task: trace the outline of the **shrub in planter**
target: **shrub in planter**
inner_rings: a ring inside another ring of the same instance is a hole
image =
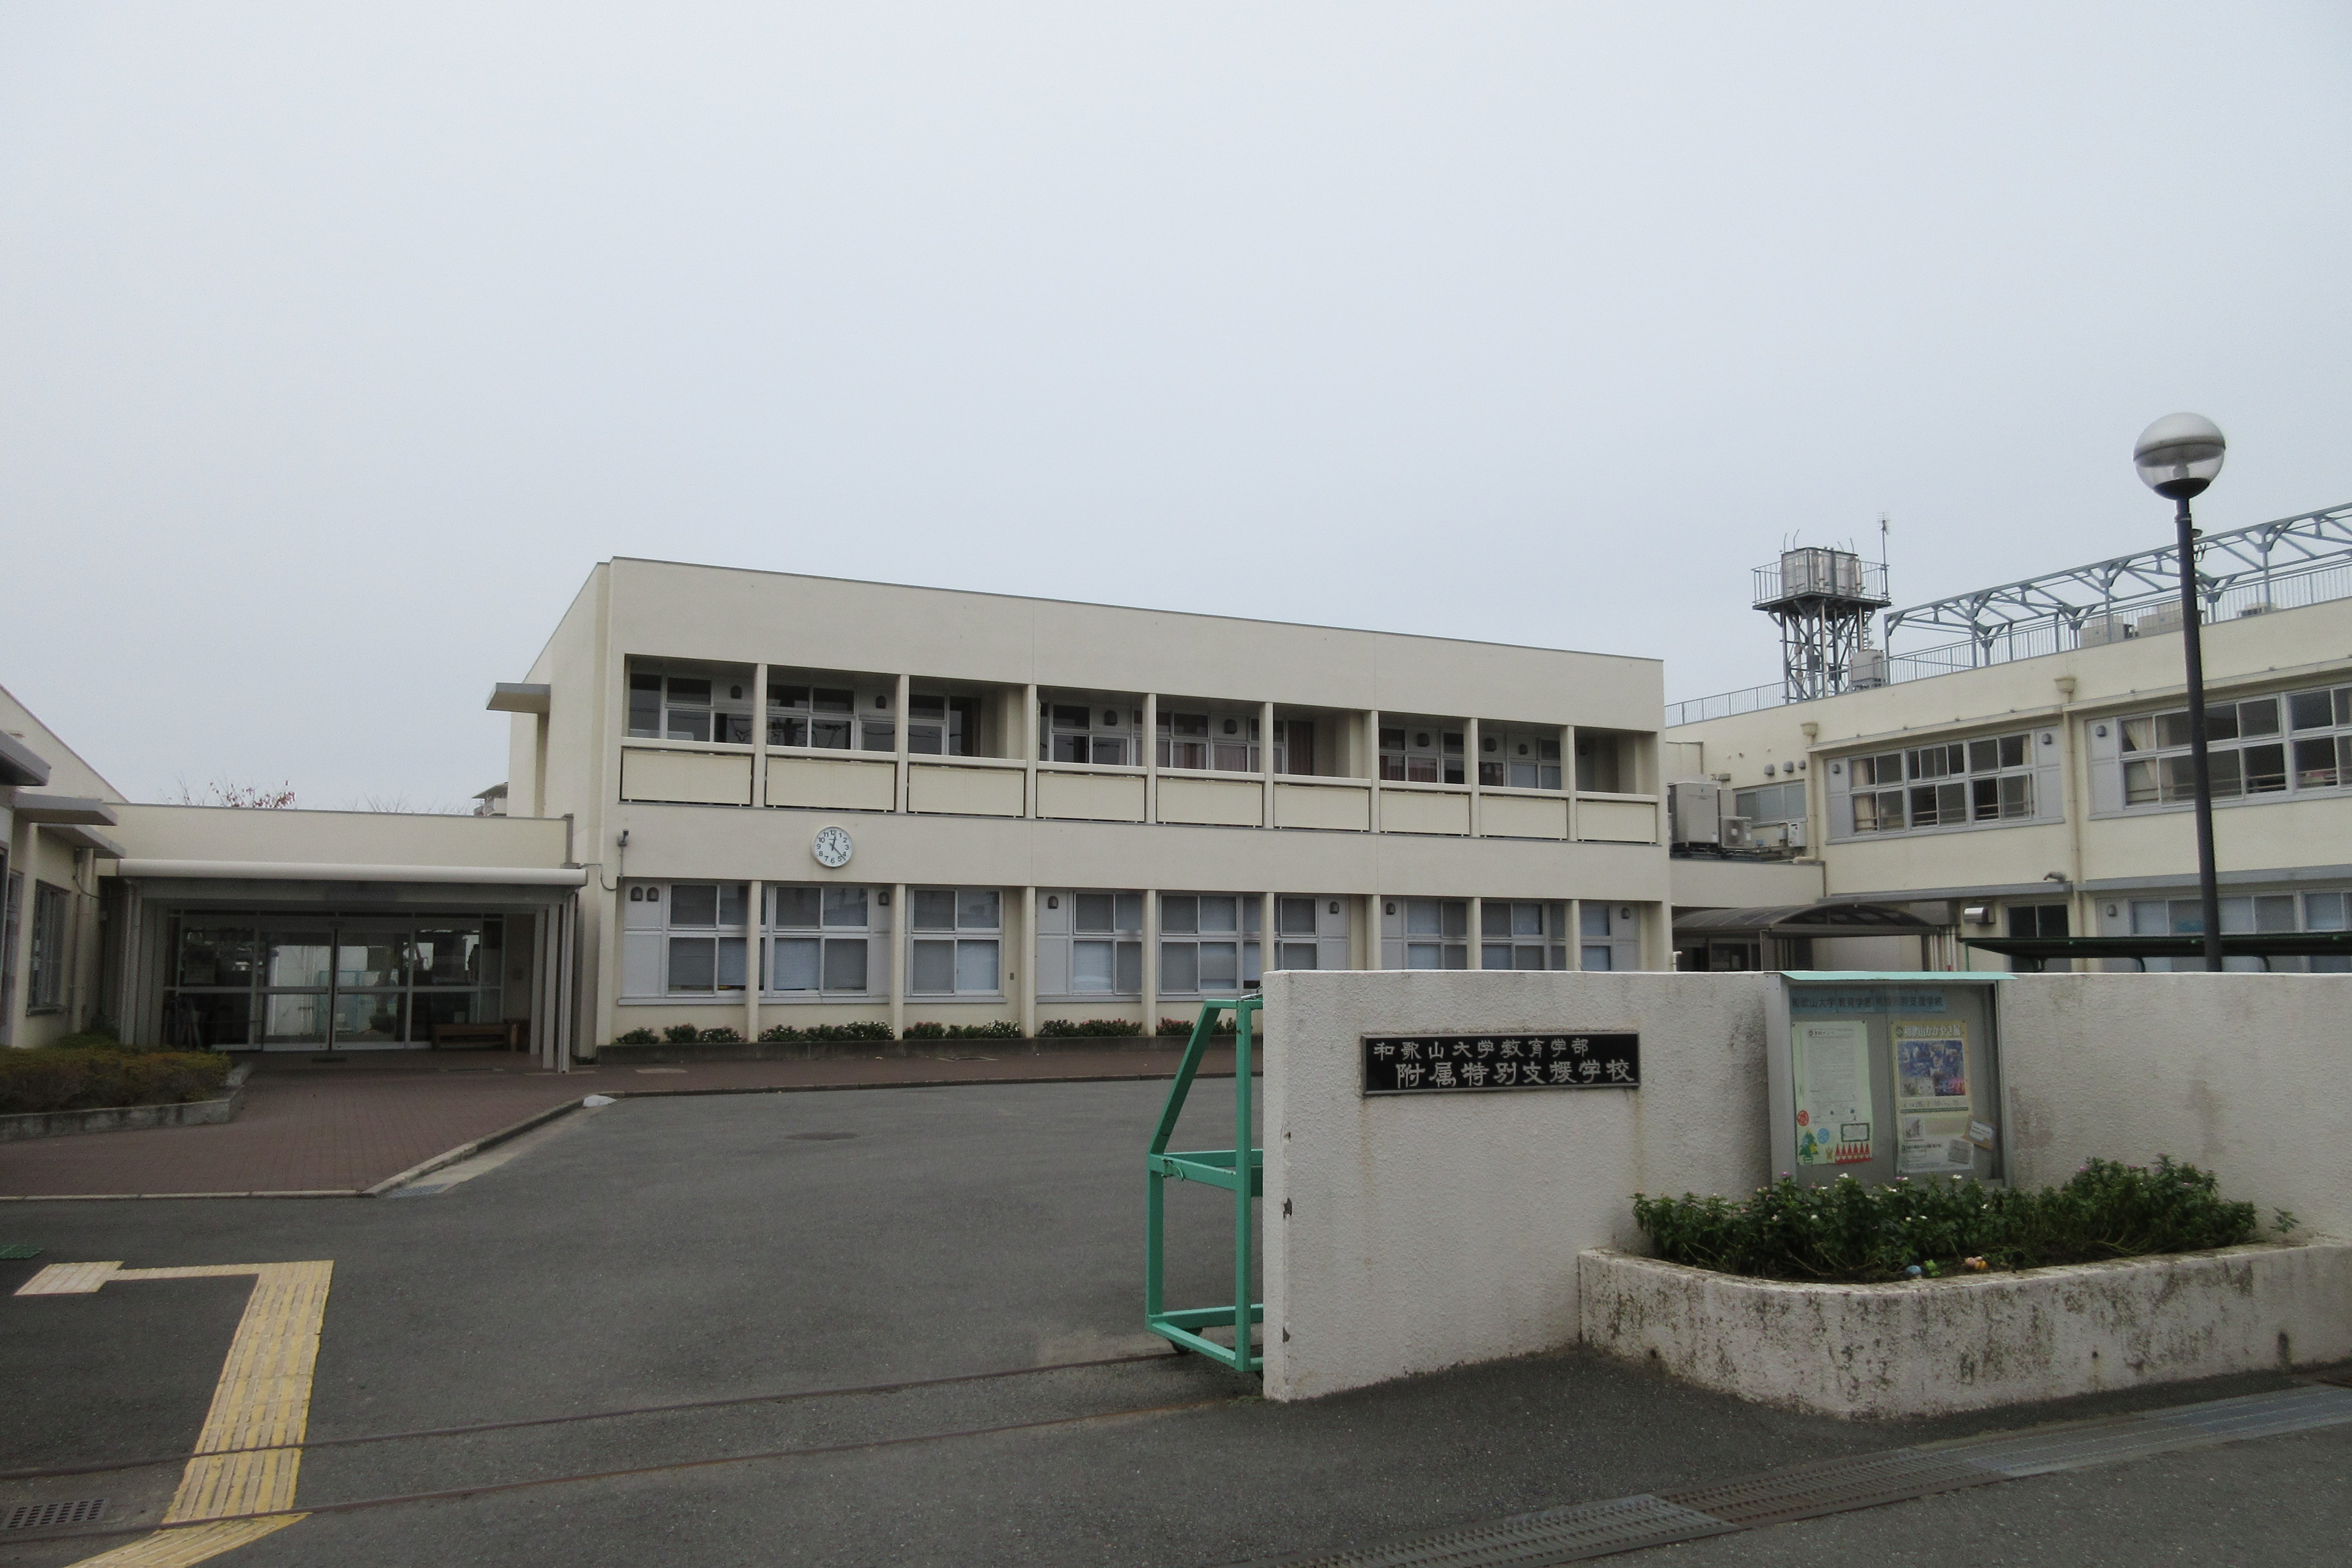
[[[669,1043],[685,1044],[696,1043],[702,1038],[700,1030],[693,1024],[684,1023],[665,1028],[662,1032],[664,1040]]]
[[[1094,1019],[1083,1020],[1053,1019],[1041,1022],[1038,1031],[1039,1038],[1107,1038],[1140,1036],[1144,1031],[1140,1022],[1124,1019]]]
[[[68,1033],[53,1042],[52,1050],[90,1050],[121,1052],[133,1051],[138,1049],[125,1044],[110,1033],[101,1030],[84,1030]]]
[[[890,1040],[894,1038],[887,1025],[878,1021],[861,1021],[846,1024],[822,1024],[800,1028],[779,1025],[762,1032],[761,1040],[772,1042]],[[921,1026],[909,1026],[909,1037],[927,1038],[911,1036],[913,1030]]]
[[[627,1030],[615,1036],[614,1043],[625,1045],[655,1044],[660,1042],[660,1038],[652,1029],[641,1027]]]
[[[1160,1036],[1190,1037],[1195,1025],[1197,1019],[1178,1019],[1162,1017],[1156,1033]],[[1213,1027],[1213,1035],[1223,1037],[1234,1036],[1237,1030],[1233,1015],[1229,1013],[1220,1013]],[[1253,1033],[1254,1039],[1262,1038],[1262,1030],[1255,1028]]]
[[[936,1022],[918,1022],[909,1024],[902,1030],[901,1038],[909,1040],[939,1040],[948,1038],[949,1030],[946,1025]]]
[[[947,1031],[947,1038],[953,1040],[1003,1040],[1022,1038],[1019,1024],[1011,1020],[999,1019],[986,1023],[950,1026]]]
[[[2033,1191],[1987,1188],[1972,1178],[1907,1180],[1871,1187],[1848,1176],[1827,1186],[1802,1186],[1788,1176],[1737,1203],[1719,1197],[1633,1197],[1636,1220],[1663,1260],[1727,1272],[1793,1280],[1864,1281],[1956,1271],[1970,1258],[1977,1267],[2025,1268],[2234,1246],[2258,1239],[2256,1206],[2221,1198],[2213,1175],[2162,1156],[2154,1166],[2142,1167],[2094,1158],[2063,1185]],[[2293,1216],[2279,1210],[2273,1227],[2283,1234],[2293,1228]]]
[[[171,1052],[55,1046],[35,1050],[0,1051],[0,1114],[189,1102],[215,1097],[220,1092],[232,1064],[227,1055],[206,1052]]]
[[[703,1029],[700,1032],[699,1040],[703,1043],[726,1044],[743,1043],[744,1038],[739,1031],[731,1028],[721,1026]]]

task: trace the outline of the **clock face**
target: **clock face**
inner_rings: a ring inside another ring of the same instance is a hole
[[[854,844],[850,834],[840,826],[827,826],[819,830],[814,836],[812,846],[813,856],[822,864],[829,868],[837,868],[848,862],[854,852]]]

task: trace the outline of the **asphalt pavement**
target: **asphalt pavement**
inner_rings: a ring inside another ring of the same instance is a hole
[[[1853,1424],[1751,1406],[1575,1351],[1465,1369],[1298,1406],[1267,1404],[1248,1379],[1165,1348],[1140,1330],[1141,1153],[1165,1083],[1021,1083],[627,1101],[566,1118],[510,1156],[437,1192],[382,1199],[63,1202],[8,1206],[0,1240],[39,1244],[40,1259],[0,1264],[0,1292],[59,1260],[157,1266],[332,1260],[295,1524],[217,1560],[238,1564],[1159,1564],[1192,1568],[1359,1547],[1530,1510],[1668,1489],[1972,1432],[2285,1386],[2270,1375],[1931,1423]],[[2352,1533],[2352,1428],[2330,1428],[1995,1486],[1622,1558],[1667,1563],[2343,1563]],[[92,1294],[0,1299],[0,1354],[10,1372],[0,1443],[0,1504],[108,1499],[100,1529],[139,1530],[160,1515],[202,1423],[250,1283],[200,1279],[110,1282]],[[1171,1301],[1216,1300],[1230,1257],[1224,1194],[1178,1190],[1172,1203]],[[0,1535],[0,1564],[72,1564],[131,1539],[79,1527]],[[1231,1081],[1198,1092],[1180,1146],[1229,1144]]]

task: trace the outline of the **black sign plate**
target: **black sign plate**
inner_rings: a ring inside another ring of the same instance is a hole
[[[1368,1095],[1443,1092],[1487,1092],[1541,1089],[1639,1088],[1640,1077],[1639,1036],[1633,1032],[1562,1032],[1537,1034],[1363,1036],[1363,1092]]]

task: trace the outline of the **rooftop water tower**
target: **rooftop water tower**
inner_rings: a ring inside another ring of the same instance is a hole
[[[1853,550],[1810,547],[1784,549],[1777,564],[1755,568],[1755,608],[1771,616],[1781,632],[1786,701],[1796,702],[1831,695],[1855,686],[1884,685],[1884,654],[1867,645],[1871,614],[1890,605],[1885,563],[1867,563]]]

